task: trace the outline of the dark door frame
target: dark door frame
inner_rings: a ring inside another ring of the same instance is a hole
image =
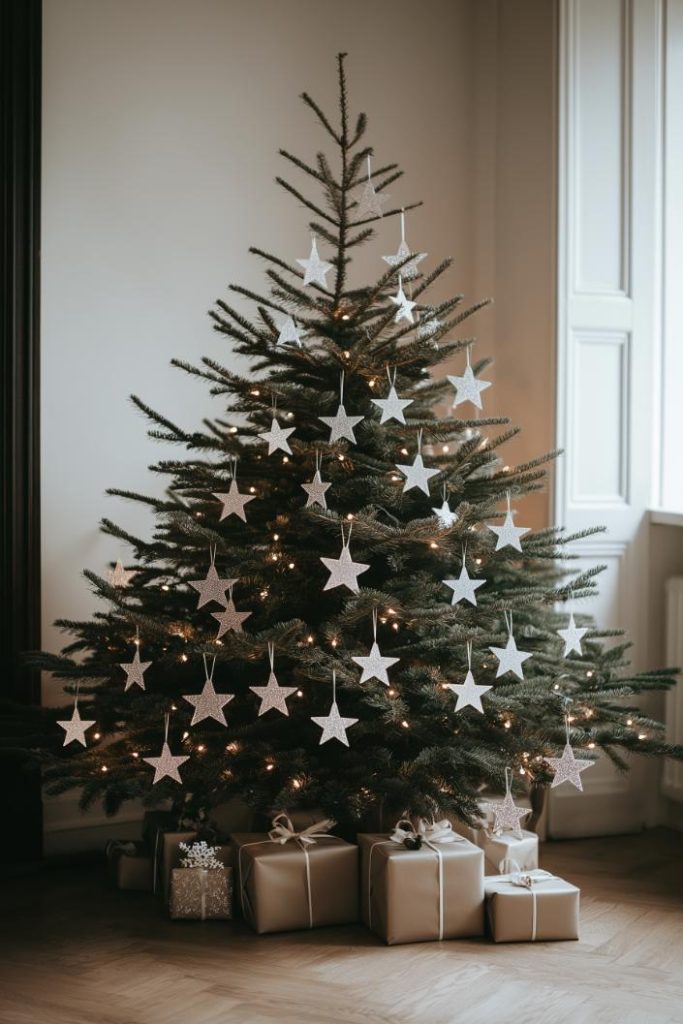
[[[39,331],[42,0],[0,0],[0,128],[2,171],[0,278],[1,282],[0,331],[2,362],[0,373],[0,412],[2,419],[2,502],[0,582],[0,646],[4,667],[0,675],[1,697],[26,704],[40,703],[40,676],[22,664],[22,652],[40,647],[40,338]]]

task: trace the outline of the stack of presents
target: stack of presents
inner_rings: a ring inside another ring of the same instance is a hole
[[[168,907],[172,918],[199,919],[242,917],[259,934],[350,924],[360,920],[388,945],[489,935],[496,942],[567,940],[578,938],[579,888],[538,867],[538,836],[530,831],[494,829],[489,818],[477,829],[457,821],[400,820],[389,833],[359,833],[354,844],[331,834],[335,823],[311,811],[276,815],[268,832],[232,832],[227,842],[207,840],[195,829],[180,830],[165,811],[146,814],[141,843],[111,843],[107,851],[111,871],[120,889],[153,889]]]

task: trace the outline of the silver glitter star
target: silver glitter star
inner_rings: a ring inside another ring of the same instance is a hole
[[[387,672],[388,668],[396,663],[401,659],[394,657],[382,656],[378,643],[374,640],[369,655],[364,657],[352,657],[353,661],[362,668],[361,683],[374,679],[376,679],[388,686],[390,685]]]
[[[463,684],[446,684],[447,688],[453,691],[457,695],[457,699],[455,707],[456,712],[463,710],[466,706],[471,706],[480,713],[484,713],[481,701],[481,696],[492,688],[490,685],[480,685],[476,683],[470,669],[468,671]]]
[[[289,454],[292,454],[287,438],[293,433],[295,428],[283,428],[280,424],[276,417],[273,417],[270,430],[262,433],[259,436],[268,441],[268,455],[273,454],[276,450],[281,450]]]
[[[164,741],[161,753],[159,757],[146,757],[142,759],[156,769],[152,785],[155,785],[164,778],[168,777],[177,782],[182,783],[178,768],[189,759],[189,755],[181,756],[176,756],[172,755],[168,742]]]
[[[333,589],[339,586],[345,586],[354,593],[358,593],[360,588],[356,577],[370,569],[370,564],[356,563],[352,561],[348,544],[343,544],[340,557],[336,559],[321,557],[322,562],[331,574],[323,589],[326,590]]]
[[[242,622],[251,616],[252,611],[242,612],[238,612],[231,596],[224,610],[220,612],[215,612],[211,614],[219,622],[219,630],[216,639],[220,639],[226,632],[231,631],[239,633],[243,633]]]
[[[441,526],[446,529],[452,527],[457,521],[457,514],[451,510],[448,500],[444,499],[441,508],[432,507],[432,511],[438,519]]]
[[[335,417],[329,417],[321,416],[317,417],[330,428],[330,443],[345,438],[355,445],[356,441],[353,429],[356,425],[362,421],[363,416],[349,416],[346,411],[344,405],[340,404]]]
[[[297,328],[294,320],[291,316],[287,316],[281,323],[279,329],[279,334],[277,342],[278,347],[289,343],[293,343],[302,348],[301,331]]]
[[[77,697],[74,702],[73,710],[71,719],[64,721],[57,721],[57,724],[65,730],[65,734],[63,747],[74,741],[78,742],[85,747],[86,745],[85,731],[96,724],[95,720],[82,720],[79,713]]]
[[[507,546],[509,546],[521,552],[522,548],[520,541],[521,537],[530,532],[530,528],[525,528],[515,527],[512,512],[509,508],[502,526],[498,526],[486,524],[491,531],[497,535],[496,551],[500,550]]]
[[[390,195],[384,192],[377,192],[369,178],[363,188],[359,201],[357,211],[357,216],[361,218],[368,214],[374,216],[379,217],[383,216],[383,206],[388,202]]]
[[[233,479],[230,484],[229,492],[225,493],[213,493],[214,497],[221,502],[223,506],[219,521],[223,520],[231,515],[237,515],[242,521],[246,522],[246,518],[245,505],[254,500],[255,495],[244,494],[240,493],[235,479]]]
[[[400,272],[404,280],[411,280],[415,278],[419,275],[418,265],[427,255],[427,253],[416,253],[413,259],[403,265]],[[383,256],[382,259],[388,264],[393,267],[397,267],[412,254],[405,240],[402,240],[395,255],[391,255]]]
[[[458,579],[448,579],[443,581],[444,584],[453,590],[451,604],[455,605],[462,600],[466,600],[473,605],[477,606],[477,601],[475,591],[487,581],[485,579],[477,580],[470,578],[468,571],[463,563]]]
[[[494,655],[498,659],[499,663],[496,674],[496,679],[509,672],[513,672],[519,679],[524,680],[522,665],[528,658],[533,657],[531,653],[518,650],[514,636],[510,633],[505,648],[500,648],[491,646],[489,649]]]
[[[260,707],[258,713],[259,717],[268,711],[274,709],[287,716],[289,715],[286,699],[296,692],[297,687],[287,687],[279,685],[275,673],[271,671],[266,686],[250,686],[249,689],[259,697],[261,701]]]
[[[332,483],[322,481],[320,470],[316,470],[312,482],[300,484],[308,496],[305,507],[308,508],[316,504],[327,510],[326,493]]]
[[[476,378],[470,365],[468,364],[462,376],[454,375],[449,375],[448,380],[455,387],[456,391],[452,407],[454,408],[463,403],[469,401],[478,408],[482,410],[481,392],[491,386],[491,382],[482,380]]]
[[[332,739],[336,739],[348,747],[349,743],[346,733],[346,729],[357,723],[358,719],[341,717],[335,700],[332,704],[328,716],[320,717],[312,717],[312,721],[322,729],[322,734],[319,743],[320,746]]]
[[[547,757],[546,760],[555,773],[551,786],[552,789],[566,781],[571,782],[578,790],[583,791],[580,773],[593,766],[596,762],[585,759],[576,759],[571,745],[566,742],[561,758],[553,758]]]
[[[227,600],[224,592],[235,585],[238,581],[237,579],[221,579],[216,569],[214,564],[210,564],[205,580],[188,581],[189,585],[198,592],[199,596],[197,608],[199,609],[208,603],[214,602],[226,607]]]
[[[430,469],[424,466],[422,454],[418,452],[412,464],[397,464],[396,468],[405,475],[406,479],[404,483],[403,494],[409,490],[417,487],[429,496],[429,480],[440,472],[438,469]]]
[[[530,808],[516,807],[511,793],[507,792],[503,800],[499,802],[489,802],[482,804],[482,810],[493,813],[494,821],[492,831],[511,831],[521,838],[521,831],[520,820],[532,812]]]
[[[416,335],[419,340],[427,340],[439,331],[442,326],[441,321],[432,313],[426,312],[420,319],[419,325],[416,330]]]
[[[126,672],[127,677],[124,692],[128,690],[133,685],[137,685],[143,690],[145,690],[144,673],[151,665],[152,661],[144,663],[140,661],[140,651],[138,646],[136,646],[135,652],[131,663],[120,663],[120,667]]]
[[[112,586],[124,588],[129,586],[132,579],[137,573],[133,570],[125,570],[120,560],[118,560],[115,565],[114,569],[108,570],[108,580]]]
[[[212,718],[222,725],[227,727],[227,722],[222,708],[234,698],[235,694],[220,694],[216,693],[212,679],[207,677],[200,695],[182,695],[182,699],[186,701],[194,707],[193,716],[191,722],[192,726],[208,718]]]
[[[312,283],[320,285],[325,288],[327,287],[326,275],[333,269],[333,264],[320,259],[317,248],[317,241],[314,235],[312,239],[310,255],[307,259],[297,259],[296,262],[305,270],[303,284],[308,285]]]
[[[557,630],[558,635],[565,641],[565,647],[563,655],[565,657],[570,653],[575,651],[582,656],[581,640],[588,631],[588,628],[583,628],[577,627],[575,621],[573,613],[570,613],[569,622],[566,629]]]
[[[399,283],[398,291],[396,296],[390,296],[389,298],[392,303],[398,307],[394,322],[399,323],[402,319],[412,324],[414,321],[412,310],[418,303],[408,299],[403,290],[402,284]]]
[[[386,398],[382,399],[371,399],[372,403],[376,405],[381,411],[380,425],[393,419],[404,425],[406,422],[403,409],[413,403],[413,399],[401,399],[398,394],[394,385],[391,385],[389,392]]]

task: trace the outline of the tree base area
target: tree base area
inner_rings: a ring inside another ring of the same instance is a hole
[[[683,886],[680,873],[683,835],[660,829],[632,836],[544,843],[542,859],[544,867],[581,887],[581,937],[578,942],[496,945],[480,939],[386,947],[361,925],[257,937],[241,922],[170,922],[152,894],[120,892],[107,885],[104,865],[45,868],[42,872],[2,882],[0,1019],[10,1024],[204,1024],[289,1022],[355,1024],[366,1021],[388,1024],[492,1024],[517,1020],[530,1024],[575,1024],[672,1024],[683,1021]]]

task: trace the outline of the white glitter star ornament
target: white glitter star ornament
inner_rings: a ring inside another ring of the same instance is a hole
[[[144,672],[152,665],[152,662],[141,662],[140,655],[140,647],[139,632],[136,628],[135,652],[131,663],[120,663],[120,667],[126,672],[126,680],[124,692],[128,690],[131,686],[136,685],[145,690]]]
[[[371,159],[368,154],[367,161],[367,181],[363,188],[358,204],[356,213],[358,218],[362,218],[368,215],[375,217],[383,217],[383,207],[390,197],[387,193],[376,191],[372,182],[371,163]]]
[[[354,718],[345,718],[340,715],[336,699],[336,671],[333,670],[333,699],[329,714],[323,717],[312,717],[311,720],[323,730],[319,742],[319,746],[332,739],[336,739],[347,747],[350,745],[345,731],[359,721]]]
[[[388,686],[390,685],[387,672],[388,668],[397,663],[401,659],[382,655],[377,642],[377,609],[373,609],[373,643],[369,655],[362,657],[352,657],[353,661],[362,668],[361,683],[376,679]]]
[[[251,611],[243,612],[237,611],[232,594],[232,585],[229,589],[229,598],[225,609],[220,612],[215,612],[211,614],[219,622],[219,629],[216,639],[219,639],[229,631],[233,631],[239,633],[243,632],[242,623],[252,615]]]
[[[456,524],[458,518],[457,515],[450,507],[447,495],[446,483],[444,481],[443,490],[443,499],[441,507],[433,507],[432,511],[437,518],[441,527],[445,529],[449,529]]]
[[[582,656],[581,640],[588,631],[588,628],[581,628],[576,626],[573,611],[569,617],[568,627],[557,631],[558,635],[564,640],[565,646],[563,656],[566,657],[569,653],[575,652]]]
[[[406,422],[403,410],[408,406],[413,403],[414,399],[404,399],[400,398],[396,390],[396,367],[393,371],[393,375],[387,366],[387,373],[389,380],[390,388],[387,397],[383,399],[371,399],[372,403],[378,407],[381,411],[380,425],[393,419],[400,423],[405,424]]]
[[[285,700],[295,692],[297,687],[286,687],[279,685],[274,670],[274,643],[268,642],[268,652],[270,664],[270,673],[266,686],[249,686],[250,690],[260,698],[261,703],[258,713],[259,717],[271,709],[275,709],[285,716],[290,714]]]
[[[321,561],[328,570],[330,574],[329,578],[322,590],[333,589],[340,586],[345,586],[354,593],[359,593],[359,588],[357,577],[369,569],[371,565],[362,563],[355,563],[352,559],[349,547],[352,527],[349,527],[348,540],[344,536],[344,529],[342,524],[342,550],[338,559],[321,557]]]
[[[206,655],[203,656],[205,675],[205,681],[201,693],[197,695],[192,694],[182,695],[182,699],[186,701],[194,707],[193,716],[190,725],[194,725],[208,718],[212,718],[223,726],[228,726],[223,709],[234,698],[235,694],[219,694],[215,691],[213,679],[216,660],[214,656],[210,673],[208,669]]]
[[[440,472],[437,468],[431,469],[425,467],[421,452],[422,444],[422,431],[420,430],[417,435],[417,453],[412,464],[396,464],[396,468],[406,477],[403,488],[403,493],[415,488],[419,489],[429,496],[429,480]]]
[[[279,333],[277,341],[277,348],[286,344],[296,344],[300,349],[302,346],[302,341],[301,332],[297,327],[294,318],[290,316],[286,316],[279,324]]]
[[[395,324],[405,320],[410,323],[414,323],[413,310],[417,303],[407,298],[403,289],[401,274],[398,275],[398,290],[396,296],[389,296],[390,302],[397,306],[397,311],[394,320]]]
[[[123,566],[121,561],[117,560],[114,568],[107,571],[108,579],[112,586],[124,588],[129,586],[131,581],[136,574],[135,570],[126,570]]]
[[[228,601],[224,593],[236,583],[238,579],[221,579],[215,566],[216,546],[212,545],[210,549],[210,564],[205,578],[201,580],[188,581],[188,585],[198,592],[198,609],[209,603],[214,602],[225,607]]]
[[[405,236],[405,211],[401,209],[401,241],[398,249],[395,255],[391,255],[383,256],[382,259],[390,266],[395,268],[401,265],[401,275],[406,280],[412,280],[419,276],[418,264],[427,256],[427,253],[416,253],[409,262],[403,262],[411,256],[411,251],[407,244]]]
[[[86,730],[97,724],[95,720],[85,720],[81,719],[78,707],[78,686],[76,691],[71,719],[58,721],[57,724],[65,730],[65,734],[63,746],[66,746],[72,742],[76,741],[84,747],[87,746],[85,735]]]
[[[301,484],[301,486],[307,494],[306,509],[317,504],[323,509],[327,509],[326,493],[332,483],[328,482],[323,482],[321,476],[321,454],[319,450],[316,450],[316,468],[313,478],[310,482]]]
[[[462,565],[459,577],[456,579],[448,579],[441,581],[453,591],[451,602],[453,606],[464,600],[475,606],[477,605],[476,590],[487,582],[485,579],[478,580],[470,578],[466,564],[466,546],[463,546],[462,553]]]
[[[505,611],[505,616],[508,632],[508,638],[505,648],[490,646],[489,649],[499,661],[496,678],[503,676],[508,672],[515,674],[520,680],[524,679],[522,664],[533,655],[529,652],[519,651],[513,634],[512,619],[512,613]]]
[[[511,507],[511,503],[510,492],[507,492],[507,509],[505,519],[502,526],[498,526],[487,524],[488,528],[497,535],[496,551],[500,550],[508,546],[522,552],[521,537],[530,532],[530,528],[517,527],[514,525],[513,514]]]
[[[294,431],[295,427],[287,428],[282,427],[274,413],[273,414],[271,427],[269,431],[262,432],[259,436],[268,442],[268,455],[272,455],[276,451],[281,450],[288,454],[293,454],[287,439]]]
[[[469,401],[478,408],[482,410],[481,392],[491,386],[491,382],[478,379],[474,374],[470,362],[470,350],[468,345],[466,352],[467,365],[463,376],[451,375],[447,378],[456,390],[452,408]]]
[[[237,458],[231,460],[232,466],[232,478],[228,492],[213,493],[213,496],[223,504],[219,521],[222,521],[232,515],[235,515],[246,523],[246,517],[245,506],[250,502],[254,500],[255,495],[245,494],[240,493],[237,484]]]
[[[551,789],[567,781],[572,783],[579,791],[584,791],[580,776],[583,771],[593,766],[596,762],[586,759],[577,759],[570,744],[568,715],[565,716],[566,741],[561,758],[544,758],[555,774],[551,784]]]
[[[317,241],[315,236],[312,236],[311,245],[311,250],[308,259],[297,259],[296,262],[305,270],[303,285],[317,284],[325,288],[327,287],[326,275],[333,269],[333,264],[320,259],[317,248]]]
[[[177,783],[182,783],[178,768],[189,759],[189,755],[182,755],[174,756],[171,752],[168,741],[169,721],[169,714],[165,715],[165,737],[159,757],[146,757],[142,759],[154,768],[155,772],[152,784],[156,784],[166,777],[170,778]]]
[[[321,416],[317,418],[330,427],[330,434],[329,443],[345,438],[355,445],[356,441],[353,428],[362,421],[363,416],[349,416],[346,411],[343,403],[344,395],[344,372],[342,371],[340,379],[340,399],[337,412],[334,417]]]
[[[521,819],[531,813],[530,808],[517,807],[514,803],[511,788],[512,769],[507,766],[505,770],[506,789],[505,798],[501,801],[482,803],[482,810],[492,813],[494,817],[492,831],[496,833],[510,831],[518,838],[522,838],[522,832],[520,823]]]
[[[475,682],[471,669],[472,641],[467,642],[468,670],[464,682],[460,684],[446,684],[447,688],[453,691],[457,697],[455,708],[456,712],[462,711],[465,707],[472,706],[478,713],[483,713],[481,697],[493,687],[489,685],[480,685]]]

